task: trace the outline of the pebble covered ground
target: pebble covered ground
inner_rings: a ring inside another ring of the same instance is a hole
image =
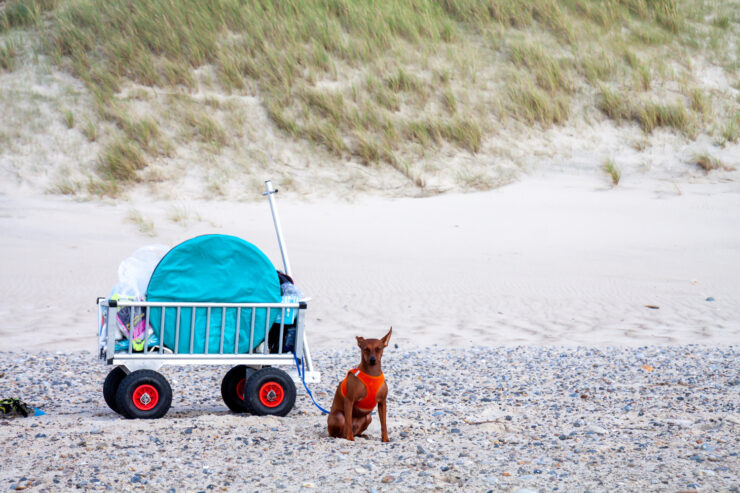
[[[390,443],[382,443],[376,418],[366,434],[352,442],[327,437],[326,421],[300,387],[295,408],[284,418],[237,415],[228,411],[220,396],[220,381],[228,368],[215,366],[165,367],[161,370],[173,387],[173,408],[160,420],[126,420],[109,410],[102,397],[102,383],[109,369],[89,353],[34,353],[0,352],[0,397],[18,397],[44,410],[46,417],[0,419],[0,491],[20,490],[41,491],[99,490],[126,491],[408,491],[412,490],[513,491],[739,491],[740,482],[740,354],[737,347],[659,346],[633,348],[481,347],[458,349],[430,347],[408,350],[390,345],[382,363],[389,386],[388,415]],[[322,373],[322,382],[311,386],[319,403],[328,408],[336,385],[348,369],[360,361],[357,349],[315,351],[314,364]]]

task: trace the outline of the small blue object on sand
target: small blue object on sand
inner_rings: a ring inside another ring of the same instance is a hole
[[[43,412],[43,411],[38,408],[34,407],[34,416],[42,416],[47,414]]]

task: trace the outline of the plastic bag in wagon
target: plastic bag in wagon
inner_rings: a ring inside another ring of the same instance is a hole
[[[159,244],[141,247],[134,251],[131,256],[121,262],[118,269],[118,282],[113,289],[113,294],[117,294],[122,297],[129,297],[129,299],[144,299],[149,282],[153,272],[161,260],[170,250],[170,246]]]
[[[118,281],[111,291],[109,299],[114,300],[122,300],[143,301],[148,283],[155,268],[170,248],[166,245],[157,244],[140,247],[118,265]],[[122,307],[115,310],[116,318],[115,328],[116,332],[116,341],[132,339],[132,346],[135,351],[143,351],[147,326],[143,309],[135,307]],[[99,341],[100,346],[104,347],[107,322],[104,311],[100,326]]]

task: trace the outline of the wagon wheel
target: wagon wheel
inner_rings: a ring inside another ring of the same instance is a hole
[[[105,380],[103,386],[103,395],[106,403],[114,412],[119,413],[119,410],[116,403],[116,393],[121,382],[126,376],[126,374],[122,367],[118,366],[110,371]]]
[[[230,369],[224,377],[221,386],[221,394],[224,401],[227,406],[232,412],[239,413],[249,412],[249,409],[244,401],[244,391],[247,378],[257,371],[245,365],[239,365]]]
[[[245,391],[245,403],[252,413],[258,415],[266,415],[285,416],[293,408],[296,397],[296,389],[292,378],[285,372],[276,368],[263,368],[250,375],[246,382]]]
[[[172,390],[166,379],[156,371],[148,370],[138,370],[129,374],[122,380],[116,393],[116,405],[123,416],[130,419],[156,419],[164,416],[170,407],[172,399]]]

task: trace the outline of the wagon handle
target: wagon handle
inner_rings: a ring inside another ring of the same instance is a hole
[[[271,180],[265,180],[265,187],[266,191],[262,194],[267,196],[269,201],[274,223],[285,271],[288,276],[292,277],[292,273],[286,247],[285,246],[277,209],[273,197],[274,194],[278,193],[278,190],[273,187]]]

